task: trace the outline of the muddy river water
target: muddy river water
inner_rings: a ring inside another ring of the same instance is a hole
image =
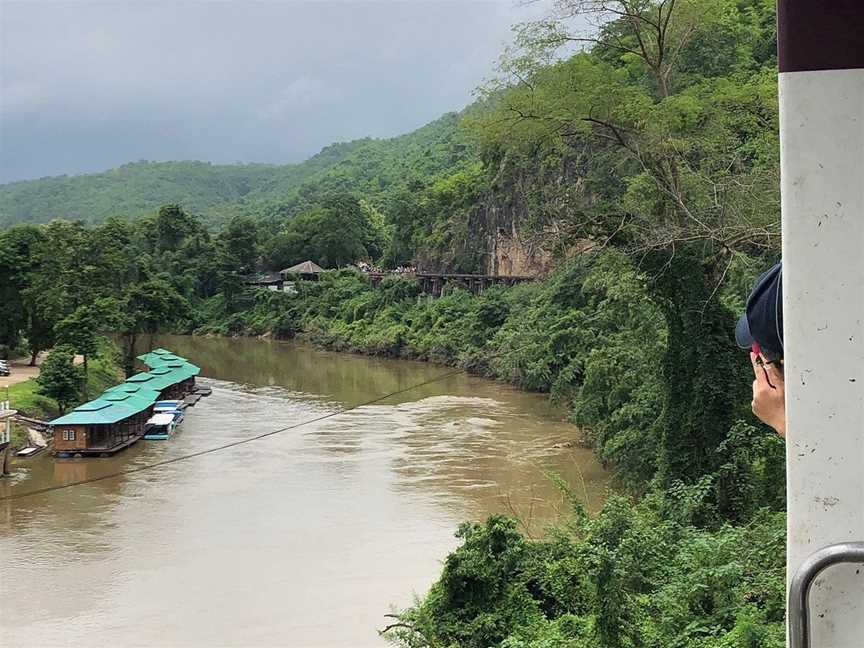
[[[309,420],[399,391],[388,399],[249,443],[151,469],[39,495],[0,502],[0,644],[11,646],[384,646],[376,631],[387,623],[385,615],[423,593],[439,574],[442,560],[457,544],[453,534],[460,521],[483,519],[492,512],[518,513],[534,534],[567,509],[545,472],[556,471],[596,510],[606,491],[608,479],[589,451],[573,446],[577,433],[541,396],[463,374],[433,381],[452,369],[423,363],[375,359],[320,352],[302,346],[253,340],[170,337],[155,341],[202,367],[202,381],[212,385],[214,393],[190,410],[175,436],[167,441],[143,441],[110,459],[55,459],[46,454],[13,463],[13,476],[0,481],[0,496],[91,478],[184,455]]]

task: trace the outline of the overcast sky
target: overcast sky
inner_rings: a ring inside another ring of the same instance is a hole
[[[517,0],[364,2],[305,2],[236,0],[232,2],[153,1],[75,2],[0,0],[0,182],[54,175],[101,171],[132,160],[199,160],[285,163],[305,159],[330,143],[368,136],[386,137],[408,132],[448,111],[459,110],[471,101],[471,91],[489,75],[515,23],[538,16],[544,3],[526,5]]]

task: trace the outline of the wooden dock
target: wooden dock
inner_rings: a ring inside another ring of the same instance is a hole
[[[202,397],[202,395],[194,393],[185,397],[183,403],[183,407],[194,407]]]
[[[43,421],[25,416],[19,413],[17,413],[12,417],[20,422],[25,423],[34,428],[40,431],[46,431],[49,427],[49,422]]]

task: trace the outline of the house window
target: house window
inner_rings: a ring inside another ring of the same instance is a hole
[[[64,441],[74,441],[76,438],[76,431],[72,429],[67,429],[62,431]]]

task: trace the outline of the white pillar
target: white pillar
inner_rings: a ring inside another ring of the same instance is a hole
[[[787,398],[788,574],[789,578],[808,555],[828,544],[864,540],[864,70],[856,63],[832,67],[829,59],[807,70],[807,47],[819,46],[819,36],[808,42],[800,28],[787,22],[805,20],[792,0],[781,0],[780,27],[781,72],[780,77],[784,318]],[[864,644],[864,570],[858,566],[840,565],[829,568],[815,583],[811,597],[812,646],[820,648],[861,648]],[[832,4],[810,3],[830,15]],[[829,29],[845,30],[849,15]],[[859,40],[853,54],[860,56],[864,41]],[[825,57],[825,39],[819,56]]]

